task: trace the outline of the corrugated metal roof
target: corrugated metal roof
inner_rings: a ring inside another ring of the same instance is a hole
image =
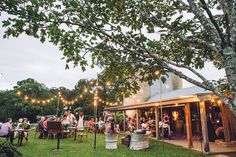
[[[155,96],[149,98],[145,103],[148,102],[153,102],[163,100],[161,101],[165,100],[177,98],[185,97],[201,94],[208,94],[213,92],[209,91],[208,91],[202,88],[197,86],[193,86],[193,87],[184,88],[182,89],[176,90],[161,94],[160,96],[160,94],[154,95]]]

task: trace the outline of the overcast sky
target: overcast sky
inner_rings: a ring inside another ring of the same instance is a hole
[[[33,78],[39,82],[45,84],[49,87],[55,87],[64,86],[70,89],[72,89],[78,80],[84,78],[95,78],[97,73],[101,70],[98,68],[91,69],[90,67],[86,72],[82,72],[80,67],[75,68],[71,67],[69,70],[65,70],[65,60],[61,60],[62,56],[63,58],[62,52],[60,52],[58,48],[50,43],[46,43],[42,44],[37,39],[23,35],[18,38],[2,39],[3,31],[1,27],[0,32],[0,85],[0,89],[11,89],[13,84],[15,86],[17,81],[29,78]],[[2,73],[4,76],[3,78]]]
[[[0,90],[11,89],[15,85],[17,81],[23,80],[29,78],[33,78],[39,82],[44,84],[49,87],[58,87],[63,86],[67,88],[72,89],[78,80],[84,78],[88,78],[88,79],[96,77],[97,72],[101,71],[101,69],[97,68],[92,69],[88,67],[86,72],[82,72],[79,67],[75,68],[71,67],[69,70],[65,70],[65,60],[61,60],[62,56],[63,58],[62,52],[60,52],[58,48],[50,43],[45,43],[41,44],[39,40],[25,35],[21,35],[20,37],[16,38],[3,39],[3,29],[0,25]],[[223,70],[220,71],[214,68],[212,64],[207,64],[205,69],[201,70],[201,73],[209,79],[214,80],[224,76],[225,75]],[[184,87],[192,86],[189,82],[184,81]],[[188,76],[194,77],[191,73],[187,73]]]

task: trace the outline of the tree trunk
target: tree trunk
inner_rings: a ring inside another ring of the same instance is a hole
[[[230,47],[226,47],[223,51],[223,52],[225,59],[225,69],[227,80],[230,86],[230,89],[232,93],[232,97],[231,104],[227,104],[234,114],[236,117],[236,52]]]

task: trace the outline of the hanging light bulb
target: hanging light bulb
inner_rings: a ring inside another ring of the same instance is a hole
[[[30,98],[27,96],[25,96],[24,99],[27,100]]]
[[[18,92],[15,94],[20,95],[21,95],[21,92],[20,91],[16,91]]]
[[[106,84],[108,86],[112,85],[111,84],[111,82],[107,81]]]
[[[159,75],[160,73],[160,71],[158,69],[155,73],[155,75]]]

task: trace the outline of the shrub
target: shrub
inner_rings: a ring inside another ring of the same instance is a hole
[[[0,157],[22,157],[22,154],[15,148],[17,147],[15,147],[11,144],[5,140],[0,139]]]

